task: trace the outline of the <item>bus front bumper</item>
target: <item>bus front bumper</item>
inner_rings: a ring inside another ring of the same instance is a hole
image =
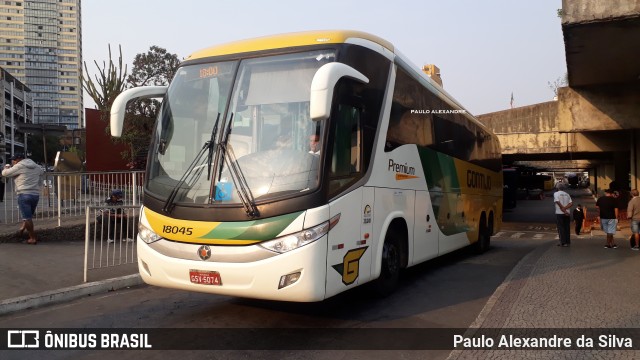
[[[258,261],[233,263],[228,262],[195,261],[166,256],[155,250],[148,244],[138,238],[137,245],[139,271],[142,278],[147,284],[163,287],[215,294],[261,299],[286,301],[311,302],[324,300],[325,292],[327,239],[325,235],[317,241],[289,252]],[[218,272],[220,282],[216,284],[193,283],[192,278],[193,272],[200,273]],[[299,278],[294,283],[279,289],[282,277],[300,272]],[[199,245],[193,245],[193,252],[198,249]],[[216,251],[216,246],[211,246],[212,251]]]

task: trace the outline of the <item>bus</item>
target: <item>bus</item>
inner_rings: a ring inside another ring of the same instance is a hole
[[[241,297],[300,302],[320,301],[368,282],[380,295],[392,292],[403,269],[472,244],[481,253],[490,247],[490,237],[502,223],[502,170],[500,145],[495,135],[386,41],[369,33],[342,30],[293,33],[245,40],[207,48],[189,55],[181,64],[169,86],[130,88],[117,97],[111,109],[111,135],[121,136],[127,101],[143,98],[162,98],[147,161],[143,203],[138,226],[137,249],[140,275],[146,283],[157,286]]]

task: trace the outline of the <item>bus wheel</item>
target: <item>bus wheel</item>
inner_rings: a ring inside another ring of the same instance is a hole
[[[483,214],[480,220],[479,227],[478,235],[478,239],[475,245],[475,252],[479,254],[486,252],[490,246],[490,232],[487,226],[487,223],[484,214]]]
[[[381,271],[380,276],[374,283],[374,290],[378,296],[386,296],[392,293],[397,286],[401,268],[401,251],[398,239],[387,232],[384,243],[382,253]]]

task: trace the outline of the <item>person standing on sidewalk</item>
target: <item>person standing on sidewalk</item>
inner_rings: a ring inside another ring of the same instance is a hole
[[[584,217],[584,212],[582,208],[581,204],[578,204],[576,208],[573,211],[573,217],[575,224],[575,231],[576,235],[580,235],[580,234],[585,216]]]
[[[631,220],[631,226],[632,236],[634,239],[634,244],[631,249],[634,250],[640,250],[640,237],[639,233],[640,223],[640,198],[639,193],[637,189],[633,189],[631,192],[632,199],[629,201],[627,209],[627,218]]]
[[[567,247],[570,245],[570,214],[568,210],[572,205],[572,200],[569,194],[564,191],[567,185],[560,183],[556,186],[556,191],[553,196],[554,198],[557,229],[560,241],[558,246]]]
[[[618,210],[616,200],[613,196],[613,191],[609,189],[605,190],[605,195],[597,199],[596,204],[596,208],[598,206],[601,228],[606,234],[606,242],[605,248],[618,248],[614,241],[614,235],[616,231]]]
[[[35,245],[37,241],[32,218],[39,201],[41,178],[43,171],[37,164],[30,159],[24,157],[24,155],[17,153],[11,158],[12,164],[6,164],[5,168],[2,172],[2,176],[7,177],[14,177],[15,188],[18,198],[18,204],[21,215],[23,219],[23,223],[19,231],[20,236],[26,230],[30,238],[25,243]]]

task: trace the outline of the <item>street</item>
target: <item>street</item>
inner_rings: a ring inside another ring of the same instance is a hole
[[[180,291],[143,285],[84,298],[67,303],[19,312],[0,317],[0,328],[35,328],[148,329],[168,328],[178,334],[180,328],[189,329],[199,328],[208,329],[272,329],[276,332],[283,328],[328,329],[371,329],[375,328],[466,329],[476,321],[495,291],[523,258],[534,250],[551,246],[557,237],[554,225],[548,223],[552,207],[552,197],[541,200],[522,201],[508,216],[522,220],[518,222],[509,221],[492,239],[492,249],[481,255],[475,255],[467,248],[411,268],[406,271],[396,292],[384,299],[373,297],[367,287],[361,287],[319,303],[290,303],[253,300]],[[350,358],[385,359],[390,357],[413,359],[446,359],[451,352],[447,350],[365,350],[374,344],[355,344],[356,350],[281,350],[252,350],[251,339],[247,339],[246,348],[234,350],[198,351],[119,351],[117,356],[123,359],[149,359],[167,356],[199,359],[204,358],[229,359],[250,358],[297,359]],[[110,350],[94,351],[50,351],[46,358],[101,358],[114,356]],[[2,357],[19,359],[38,358],[42,352],[8,351]]]
[[[463,250],[410,269],[406,272],[399,289],[386,299],[372,298],[366,288],[360,288],[319,303],[283,303],[224,297],[144,286],[112,292],[105,295],[85,298],[70,303],[26,311],[1,317],[0,328],[32,327],[40,328],[265,328],[313,327],[318,328],[378,328],[382,327],[403,328],[466,328],[475,320],[489,298],[519,260],[538,245],[553,238],[553,233],[545,238],[516,239],[509,237],[493,239],[493,249],[482,255],[475,255]],[[269,352],[260,352],[258,358],[329,358],[326,352]],[[157,358],[159,354],[153,351],[128,351],[118,353],[121,358]],[[49,354],[51,358],[85,358],[88,354],[84,352],[55,351]],[[386,358],[391,354],[385,352],[349,351],[357,357]],[[247,357],[247,352],[224,351],[214,357],[234,359]],[[401,353],[403,358],[425,358],[425,352],[408,350]],[[450,351],[430,351],[429,358],[445,359]],[[29,358],[26,353],[14,351],[2,358]],[[209,358],[203,353],[194,352],[192,358]],[[330,356],[340,358],[346,352],[337,352]],[[102,357],[106,352],[94,352],[93,356]],[[42,352],[33,352],[34,359]]]

